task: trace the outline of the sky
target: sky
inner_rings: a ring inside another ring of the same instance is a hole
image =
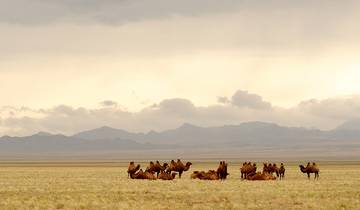
[[[105,125],[135,131],[161,130],[174,128],[186,122],[204,126],[214,126],[252,121],[266,121],[288,126],[297,126],[324,129],[333,129],[345,122],[360,117],[360,53],[359,1],[307,0],[286,1],[282,0],[181,0],[31,0],[0,0],[0,135],[27,135],[40,131],[69,134]]]

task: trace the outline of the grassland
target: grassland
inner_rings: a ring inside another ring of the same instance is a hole
[[[321,172],[319,181],[309,180],[299,170],[296,163],[287,163],[286,179],[282,181],[241,181],[239,172],[240,162],[231,162],[229,166],[230,178],[225,181],[207,181],[193,180],[189,178],[191,171],[185,173],[181,180],[165,181],[132,180],[127,178],[127,163],[85,164],[81,165],[71,164],[12,164],[0,164],[0,209],[191,209],[310,209],[360,209],[360,164],[356,162],[346,162],[320,163]],[[218,167],[216,163],[206,163],[194,162],[192,170],[206,170]]]

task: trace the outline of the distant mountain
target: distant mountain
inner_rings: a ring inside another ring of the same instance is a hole
[[[358,118],[354,119],[353,119],[345,122],[336,128],[335,130],[349,130],[360,131],[360,119]]]
[[[105,126],[91,130],[84,131],[76,134],[71,137],[82,139],[92,140],[111,139],[132,139],[134,135],[138,135],[137,134],[131,133],[124,130],[112,128],[107,126]],[[143,134],[138,134],[141,135]]]
[[[280,154],[282,152],[300,151],[303,153],[312,152],[316,154],[324,154],[338,152],[345,154],[349,151],[360,151],[360,129],[356,129],[356,123],[352,122],[346,123],[338,128],[330,131],[326,131],[296,127],[284,127],[273,123],[259,122],[249,122],[236,125],[229,125],[214,127],[200,127],[186,123],[176,129],[166,130],[161,132],[135,133],[109,127],[103,127],[81,132],[72,136],[56,135],[44,132],[40,132],[31,136],[21,137],[14,137],[4,136],[0,138],[0,154],[39,154],[70,154],[85,153],[89,154],[98,153],[108,154],[110,151],[120,153],[127,151],[142,151],[157,150],[156,154],[161,154],[165,151],[176,150],[181,154],[185,151],[192,150],[201,150],[204,154],[208,151],[228,151],[236,149],[240,151],[247,152],[255,149],[260,153],[263,151],[273,151]]]

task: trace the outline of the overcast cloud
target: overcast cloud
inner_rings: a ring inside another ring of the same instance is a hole
[[[239,90],[232,97],[231,102],[224,104],[216,104],[204,107],[195,106],[190,100],[177,98],[165,100],[159,103],[145,108],[138,112],[131,112],[125,111],[115,106],[109,106],[92,109],[78,108],[62,105],[47,109],[33,110],[25,108],[2,107],[0,114],[0,130],[2,135],[27,135],[42,131],[54,133],[71,134],[84,130],[100,127],[105,125],[137,132],[147,132],[151,130],[159,131],[176,128],[184,123],[190,123],[201,126],[220,126],[228,124],[238,124],[242,122],[253,121],[259,121],[272,122],[287,126],[297,126],[311,128],[332,129],[349,120],[360,118],[360,96],[353,96],[334,98],[323,100],[313,100],[305,101],[294,107],[286,109],[279,107],[272,107],[270,103],[262,100],[260,96],[246,91]],[[113,101],[111,105],[116,104]]]
[[[256,120],[278,123],[282,125],[312,127],[324,129],[331,129],[348,120],[356,121],[360,114],[360,63],[359,59],[360,43],[360,1],[354,0],[299,0],[295,1],[275,0],[60,0],[0,0],[0,134],[25,135],[40,131],[69,134],[105,125],[135,131],[161,130],[174,128],[186,122],[202,126],[233,124]]]

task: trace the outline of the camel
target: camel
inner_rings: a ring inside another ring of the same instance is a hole
[[[273,175],[271,174],[276,173],[277,177],[279,176],[278,172],[278,168],[276,164],[277,163],[270,164],[272,163],[266,164],[268,163],[264,163],[263,166],[263,173],[267,173]]]
[[[145,171],[153,173],[154,171],[155,173],[154,169],[155,171],[155,165],[152,160],[151,162],[150,160],[149,165],[146,169]]]
[[[284,179],[285,173],[285,168],[283,163],[281,163],[280,168],[279,167],[277,171],[278,177],[281,179],[279,180]]]
[[[320,171],[317,165],[315,164],[317,163],[313,163],[312,166],[309,162],[305,168],[303,165],[299,165],[301,172],[306,173],[308,177],[309,180],[310,178],[310,174],[312,173],[316,174],[315,175],[314,179],[318,179],[319,177],[319,171]]]
[[[247,178],[247,180],[253,180],[251,181],[260,180],[276,180],[276,177],[275,177],[270,174],[265,172],[266,173],[256,172],[258,173],[253,173],[248,175]]]
[[[218,167],[217,171],[217,175],[221,180],[225,180],[229,174],[227,171],[227,166],[228,164],[224,161],[220,161],[219,167]]]
[[[176,173],[172,173],[172,174],[169,172],[161,171],[160,176],[159,174],[158,179],[165,180],[171,180],[175,179]]]
[[[162,166],[159,161],[156,161],[155,165],[151,160],[150,163],[148,167],[147,166],[146,171],[153,173],[157,173],[157,177],[159,177],[160,172],[164,171],[167,168],[168,164],[166,163],[165,162]]]
[[[141,168],[140,171],[136,173],[130,174],[131,178],[134,179],[141,179],[156,180],[156,178],[154,174],[155,173],[153,173],[146,171],[144,172]]]
[[[181,178],[181,176],[184,171],[187,171],[191,168],[189,167],[193,164],[191,162],[187,162],[186,165],[183,164],[179,158],[176,163],[174,160],[171,160],[171,162],[168,168],[167,167],[167,172],[169,172],[174,171],[179,173],[179,178]]]
[[[251,162],[244,162],[242,167],[240,168],[241,174],[241,179],[246,179],[248,175],[248,174],[255,173],[257,169],[256,163],[251,164]]]
[[[128,178],[132,176],[130,175],[133,174],[137,172],[140,168],[140,167],[139,163],[138,165],[135,165],[135,163],[133,161],[129,163],[128,169],[127,174],[128,172]]]
[[[217,171],[213,170],[209,170],[208,172],[202,171],[194,171],[192,175],[191,176],[192,179],[209,180],[218,180],[219,178]]]

